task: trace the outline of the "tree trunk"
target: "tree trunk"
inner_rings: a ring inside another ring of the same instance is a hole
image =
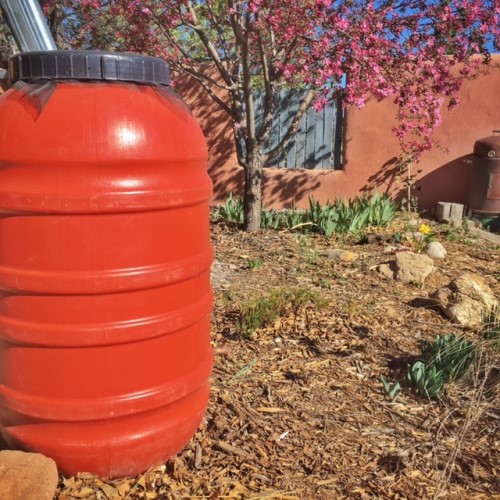
[[[262,170],[264,159],[262,152],[258,147],[249,153],[245,170],[244,206],[244,227],[247,232],[254,232],[260,230],[262,203]]]

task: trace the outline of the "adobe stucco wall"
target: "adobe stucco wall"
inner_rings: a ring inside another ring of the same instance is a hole
[[[362,110],[347,108],[344,147],[344,165],[341,171],[266,169],[264,176],[264,205],[270,207],[305,206],[310,195],[321,201],[352,197],[376,188],[381,192],[389,192],[396,196],[401,194],[404,186],[398,177],[394,162],[400,151],[397,141],[391,131],[394,121],[396,109],[390,100],[379,102],[372,100]],[[433,209],[438,201],[458,202],[465,203],[471,165],[463,160],[470,159],[474,142],[478,139],[491,135],[493,129],[500,129],[500,54],[495,54],[489,74],[464,83],[460,94],[461,104],[450,112],[443,110],[443,122],[435,137],[448,150],[436,149],[424,154],[418,167],[423,171],[419,175],[417,184],[420,209]],[[242,169],[238,166],[232,143],[231,122],[203,92],[197,85],[183,83],[177,88],[199,120],[207,138],[210,152],[209,172],[214,182],[214,202],[224,201],[230,192],[241,192],[243,179]]]

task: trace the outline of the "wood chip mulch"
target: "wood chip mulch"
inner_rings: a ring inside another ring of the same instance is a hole
[[[429,293],[467,270],[480,274],[500,297],[500,253],[498,247],[484,241],[438,237],[449,251],[446,261],[436,263],[437,268],[422,287],[386,280],[372,268],[391,257],[383,253],[384,243],[362,245],[289,232],[266,231],[250,235],[224,224],[213,224],[213,241],[217,258],[216,299],[212,322],[215,356],[210,403],[202,425],[185,450],[165,464],[138,477],[119,480],[104,480],[86,473],[61,479],[56,498],[62,500],[78,498],[113,499],[310,499],[429,498],[500,499],[500,445],[498,400],[485,395],[477,401],[472,381],[465,387],[452,384],[440,400],[430,401],[404,390],[393,402],[383,389],[380,377],[401,381],[408,363],[419,353],[419,341],[454,332],[474,337],[478,333],[452,325],[428,299]],[[236,333],[235,315],[242,302],[282,286],[314,289],[329,302],[322,310],[311,304],[285,314],[247,339]],[[353,262],[334,261],[322,255],[322,250],[337,246],[358,253],[359,259]]]

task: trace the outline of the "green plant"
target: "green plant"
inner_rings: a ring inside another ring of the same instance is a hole
[[[421,358],[408,368],[405,381],[416,393],[431,398],[437,396],[446,383],[456,380],[465,376],[476,357],[477,347],[475,343],[455,334],[451,334],[443,337],[437,336],[433,342],[423,340]]]
[[[392,236],[391,241],[396,244],[402,244],[403,240],[403,234],[400,232],[402,231],[396,231]]]
[[[417,361],[410,367],[408,367],[408,371],[406,375],[405,380],[416,392],[424,396],[431,398],[435,397],[442,389],[444,383],[442,373],[433,365],[428,366],[422,361]]]
[[[413,226],[409,226],[409,232],[411,235],[412,243],[415,251],[420,252],[424,251],[428,244],[432,241],[434,241],[434,234],[433,234],[430,226],[426,224],[421,224],[416,232]]]
[[[443,337],[437,336],[434,342],[423,341],[422,346],[422,359],[427,366],[435,366],[437,370],[442,373],[444,382],[452,381],[465,375],[474,359],[476,351],[476,345],[475,343],[455,334],[451,334]]]
[[[231,192],[229,196],[224,204],[216,209],[214,217],[217,220],[221,218],[229,222],[240,224],[242,224],[244,219],[243,198],[234,196]]]
[[[292,230],[295,229],[306,221],[306,216],[304,211],[298,211],[294,209],[289,209],[284,212],[283,218],[284,220],[284,226],[287,228]]]
[[[278,230],[282,225],[283,214],[279,212],[272,210],[263,210],[261,216],[261,229],[271,229]]]
[[[303,230],[312,229],[328,237],[335,233],[340,235],[351,234],[358,234],[370,226],[385,226],[393,220],[396,212],[396,203],[386,194],[380,195],[376,192],[369,198],[365,196],[346,201],[337,199],[333,204],[329,202],[322,204],[312,198],[309,201],[309,207],[306,211],[300,225]]]
[[[230,307],[234,299],[233,298],[233,294],[231,290],[227,289],[222,291],[222,303],[224,308],[227,309]]]
[[[370,197],[357,197],[352,200],[336,200],[333,204],[329,202],[322,204],[312,198],[309,199],[309,208],[304,211],[290,209],[280,212],[273,210],[262,210],[261,217],[261,229],[278,229],[285,227],[292,230],[315,231],[329,237],[335,233],[340,235],[355,234],[359,235],[367,226],[385,226],[393,220],[396,212],[396,203],[386,194],[380,195],[376,192]],[[223,205],[216,208],[213,213],[214,220],[222,219],[233,223],[242,224],[244,218],[243,199],[230,193],[229,197]]]
[[[261,267],[262,265],[262,260],[258,258],[257,259],[251,260],[249,263],[249,265],[250,269],[255,270]]]
[[[236,383],[236,381],[240,379],[245,377],[250,374],[253,368],[257,363],[257,358],[255,358],[247,364],[228,380],[228,384],[230,385]]]
[[[394,401],[397,397],[401,391],[401,387],[399,383],[397,381],[393,384],[389,383],[385,377],[381,376],[380,378],[383,385],[385,391],[391,400],[392,401]]]
[[[236,331],[245,337],[250,338],[255,330],[272,324],[276,319],[289,311],[294,312],[306,305],[311,304],[319,308],[324,307],[327,302],[315,291],[302,287],[295,288],[280,288],[272,291],[266,295],[248,301],[242,304],[238,312],[239,319],[236,325]]]

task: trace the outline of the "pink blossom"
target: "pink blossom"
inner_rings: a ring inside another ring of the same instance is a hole
[[[441,108],[457,106],[457,94],[464,79],[475,77],[481,69],[482,58],[476,56],[484,50],[488,39],[500,46],[500,0],[449,0],[445,2],[402,0],[398,3],[369,0],[362,2],[323,0],[228,0],[226,9],[220,9],[216,0],[192,0],[199,23],[219,58],[220,79],[227,88],[243,88],[243,71],[242,46],[248,43],[248,71],[257,79],[263,76],[261,56],[265,55],[275,93],[284,81],[297,86],[313,88],[317,96],[312,105],[317,110],[325,105],[324,89],[333,88],[336,96],[342,97],[345,104],[361,107],[373,96],[378,99],[392,98],[397,106],[398,125],[394,130],[403,151],[416,157],[431,146],[433,133],[441,121]],[[65,0],[65,15],[77,16],[68,42],[75,46],[106,48],[111,44],[113,49],[139,51],[158,55],[170,61],[173,68],[197,71],[202,63],[215,58],[193,27],[193,20],[185,0]],[[231,110],[245,109],[246,103],[239,92],[229,91],[222,97]],[[48,0],[43,8],[48,13],[60,5],[60,1]],[[240,130],[242,117],[234,112],[234,130]],[[117,34],[109,41],[109,30],[101,29],[108,24]],[[220,96],[220,85],[211,89]],[[236,13],[240,24],[234,25]]]

